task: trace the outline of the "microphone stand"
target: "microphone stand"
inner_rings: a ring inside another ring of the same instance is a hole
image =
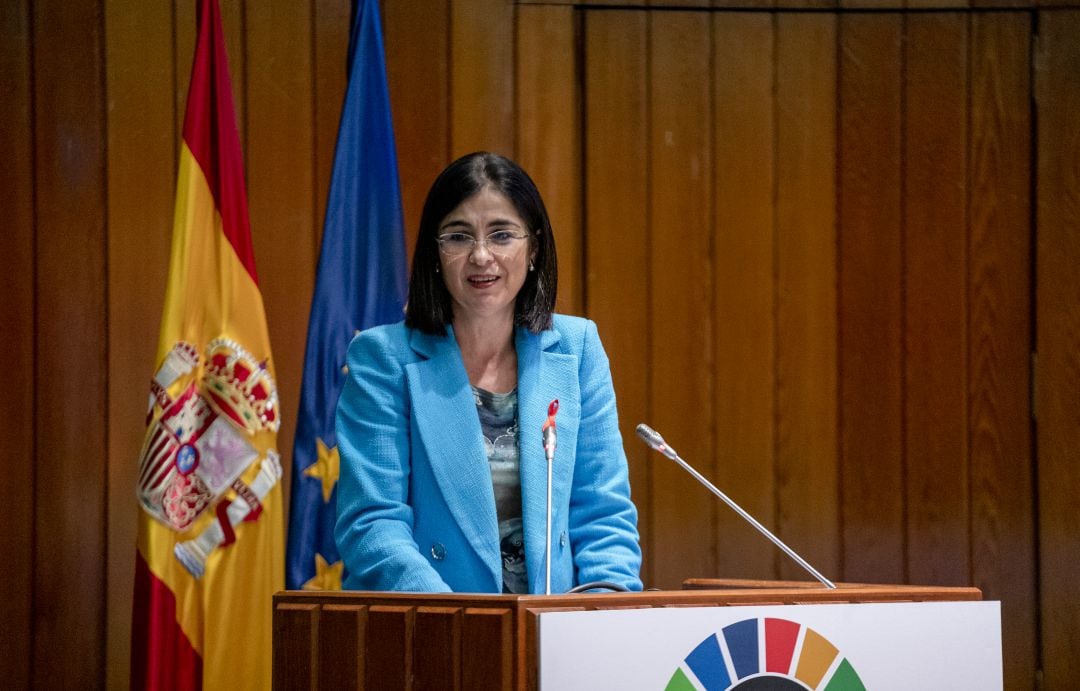
[[[790,557],[822,584],[831,589],[835,589],[836,585],[824,576],[754,518],[680,457],[674,449],[670,447],[656,431],[644,424],[639,424],[637,428],[637,434],[647,445],[678,464],[701,484],[708,489]]]
[[[553,464],[556,447],[557,437],[555,419],[559,404],[556,398],[549,405],[547,418],[542,429],[542,439],[547,465],[546,502],[545,580],[545,595],[551,595],[551,553],[552,531],[552,500]]]
[[[552,488],[553,466],[553,453],[547,459],[546,533],[545,574],[545,595],[551,595],[551,552],[552,530]]]

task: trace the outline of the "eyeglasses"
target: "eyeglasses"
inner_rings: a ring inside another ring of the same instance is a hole
[[[516,233],[508,230],[499,230],[491,233],[482,239],[477,239],[473,235],[462,232],[453,232],[440,235],[437,238],[441,251],[448,256],[455,257],[471,254],[479,246],[485,247],[492,255],[507,256],[518,250],[524,241],[528,238],[527,234]]]

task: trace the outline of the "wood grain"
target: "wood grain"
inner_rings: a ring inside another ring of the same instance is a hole
[[[650,277],[648,244],[649,194],[647,127],[647,29],[645,12],[587,12],[584,21],[585,51],[584,170],[586,284],[584,290],[586,314],[596,322],[610,361],[620,416],[620,423],[629,466],[632,497],[638,509],[643,553],[643,581],[652,584],[652,524],[654,512],[650,480],[655,460],[648,449],[634,441],[634,427],[640,422],[651,421],[649,366],[651,319],[649,296]]]
[[[415,613],[415,606],[379,605],[369,607],[364,652],[365,689],[397,688],[411,689],[413,658],[412,647]]]
[[[367,635],[368,607],[345,604],[324,604],[320,612],[318,632],[317,674],[318,689],[364,689],[365,669],[364,647]]]
[[[463,654],[472,654],[462,648],[462,630],[463,610],[458,607],[418,607],[415,616],[413,668],[413,683],[417,689],[444,689],[448,691],[462,691],[462,680]]]
[[[145,432],[149,378],[156,369],[158,326],[161,320],[172,233],[177,152],[174,134],[172,11],[167,5],[147,3],[132,7],[130,3],[108,0],[105,5],[105,77],[110,106],[106,139],[108,236],[108,407],[106,415],[108,444],[107,493],[107,580],[108,584],[106,686],[113,689],[125,687],[129,680],[132,595],[138,507],[134,497],[139,454]]]
[[[105,190],[105,117],[103,9],[100,3],[36,2],[33,8],[34,153],[36,344],[34,369],[35,477],[33,684],[42,688],[102,688],[105,656],[107,443],[103,414],[107,404],[106,257],[107,221]],[[64,650],[64,664],[56,664],[56,650]]]
[[[450,34],[450,12],[448,0],[425,0],[421,2],[398,2],[382,3],[384,14],[387,69],[394,124],[405,226],[407,253],[411,260],[423,205],[429,188],[438,174],[451,161]]]
[[[475,608],[465,608],[462,632],[463,640],[472,643],[469,647],[463,646],[462,675],[462,686],[466,689],[499,689],[507,691],[513,687],[513,657],[514,643],[512,634],[513,615],[510,609],[503,608],[491,609]]]
[[[1044,688],[1069,688],[1080,680],[1080,664],[1074,651],[1080,650],[1080,608],[1076,595],[1076,555],[1080,553],[1080,517],[1075,508],[1075,497],[1080,495],[1080,429],[1076,422],[1080,403],[1080,253],[1080,144],[1075,115],[1080,109],[1080,17],[1080,11],[1039,13],[1040,44],[1036,58],[1035,91],[1039,112],[1037,135],[1038,159],[1038,227],[1036,305],[1038,357],[1036,389],[1038,468],[1038,503],[1041,645]]]
[[[312,153],[314,205],[313,238],[321,252],[321,241],[338,133],[347,84],[349,35],[351,30],[349,5],[339,0],[311,0],[312,18],[311,23],[313,56],[311,94],[313,107],[312,122]]]
[[[0,658],[0,678],[15,688],[29,688],[31,679],[33,629],[35,436],[34,413],[35,305],[33,96],[30,10],[27,1],[0,4],[0,74],[5,75],[0,85],[0,159],[6,162],[0,177],[0,208],[4,209],[4,230],[0,234],[0,252],[10,269],[0,274],[0,321],[4,326],[5,367],[0,370],[0,387],[6,393],[0,400],[0,448],[7,458],[0,475],[8,492],[0,508],[0,553],[5,554],[5,571],[9,594],[0,604],[0,638],[7,643],[7,653]]]
[[[294,690],[318,688],[319,675],[320,607],[313,603],[289,603],[277,606],[275,625],[273,631],[273,666],[275,670],[275,688]]]
[[[775,434],[776,342],[775,222],[773,202],[775,183],[774,23],[766,13],[721,13],[712,15],[713,96],[714,300],[716,459],[716,484],[745,509],[771,527],[775,527]],[[777,576],[778,553],[762,542],[762,537],[735,513],[724,507],[718,512],[716,554],[738,558],[725,559],[724,574],[750,578],[769,578]]]
[[[276,440],[283,459],[283,496],[289,496],[290,470],[302,373],[306,332],[319,248],[316,220],[324,211],[315,209],[313,151],[311,10],[306,4],[280,0],[259,3],[259,12],[250,7],[246,18],[247,82],[238,81],[234,72],[234,93],[243,85],[247,95],[247,177],[252,236],[282,411],[282,423]]]
[[[583,253],[581,218],[581,141],[577,22],[573,8],[556,6],[522,6],[517,11],[516,62],[517,161],[528,171],[541,192],[557,239],[559,272],[557,310],[564,313],[581,314],[584,300]]]
[[[851,14],[840,17],[839,152],[839,247],[841,495],[844,532],[844,579],[862,582],[899,582],[904,579],[903,434],[902,330],[901,49],[902,24],[899,15]]]
[[[1030,21],[1028,15],[996,13],[971,16],[971,119],[968,272],[969,308],[969,421],[972,497],[972,559],[974,584],[983,589],[989,598],[1002,600],[1003,648],[1011,652],[1005,660],[1005,687],[1028,688],[1034,679],[1036,636],[1034,549],[1034,496],[1030,422],[1030,357],[1031,349],[1030,278],[1031,241],[1030,214],[1031,96],[1029,51]]]
[[[713,435],[712,346],[711,169],[710,19],[704,13],[658,12],[650,14],[649,133],[650,214],[649,227],[651,327],[656,335],[650,345],[651,410],[656,429],[705,477],[715,477]],[[717,506],[712,496],[674,463],[656,463],[652,475],[652,546],[654,586],[673,588],[687,575],[717,576],[719,565],[713,549]]]
[[[505,0],[476,0],[468,3],[451,3],[450,37],[451,71],[450,111],[451,115],[451,159],[481,149],[513,158],[515,154],[514,97],[514,24],[515,6]]]
[[[907,578],[914,583],[961,585],[970,582],[969,539],[969,486],[967,468],[967,299],[966,212],[967,190],[967,23],[962,14],[910,14],[906,19],[904,177],[904,418]]]
[[[840,562],[839,482],[837,422],[836,170],[836,16],[791,13],[778,15],[776,22],[776,188],[775,192],[776,292],[776,498],[778,509],[776,527],[780,537],[827,576],[839,576]],[[803,578],[805,574],[798,565],[783,556],[779,569],[782,578]]]

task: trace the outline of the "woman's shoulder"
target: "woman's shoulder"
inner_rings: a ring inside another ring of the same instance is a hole
[[[394,323],[381,325],[357,331],[354,340],[360,340],[375,343],[387,344],[387,345],[399,342],[408,342],[410,329],[406,327],[404,321]]]
[[[595,324],[590,320],[585,317],[556,313],[552,315],[552,329],[564,337],[572,337],[576,335],[580,338],[590,326],[595,330]]]
[[[388,355],[397,358],[410,351],[409,344],[412,330],[405,326],[404,321],[372,327],[357,332],[350,345],[350,350],[355,354],[363,353]]]
[[[597,325],[591,320],[584,317],[562,314],[553,314],[552,330],[559,334],[560,342],[564,342],[572,348],[584,348],[589,340],[598,340]]]

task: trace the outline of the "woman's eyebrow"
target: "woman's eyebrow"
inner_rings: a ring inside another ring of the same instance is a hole
[[[456,219],[447,222],[440,226],[440,230],[457,229],[473,230],[473,225],[462,219]],[[487,222],[487,227],[500,226],[510,226],[519,228],[523,226],[519,222],[506,218],[497,218]]]

